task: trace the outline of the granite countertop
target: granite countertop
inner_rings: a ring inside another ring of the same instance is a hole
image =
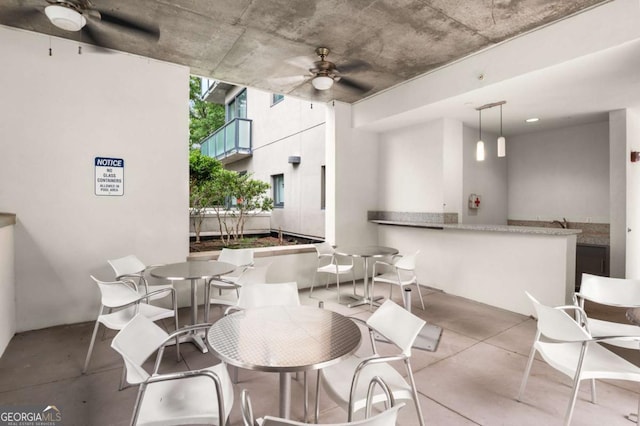
[[[16,215],[11,213],[1,213],[0,211],[0,228],[7,226],[14,225],[15,225],[16,221]]]
[[[517,226],[507,225],[494,225],[472,224],[446,224],[419,222],[389,221],[380,220],[371,220],[371,222],[383,225],[390,225],[414,227],[433,229],[440,229],[463,230],[474,231],[497,232],[519,233],[524,234],[557,235],[561,236],[576,235],[583,232],[579,229],[570,229],[543,227]]]

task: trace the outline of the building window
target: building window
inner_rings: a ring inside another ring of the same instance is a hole
[[[284,207],[284,177],[283,173],[278,175],[272,175],[273,198],[274,202],[274,207]]]
[[[321,193],[320,195],[321,201],[321,205],[320,207],[323,211],[326,207],[326,166],[321,166],[321,174],[320,178],[321,180],[320,185],[321,185],[320,189]]]
[[[271,96],[271,106],[273,106],[278,103],[284,99],[284,95],[280,94],[276,94],[274,92]]]
[[[247,93],[246,89],[244,89],[239,93],[227,104],[226,113],[226,123],[236,118],[247,118]]]

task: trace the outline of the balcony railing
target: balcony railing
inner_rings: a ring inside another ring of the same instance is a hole
[[[243,118],[235,118],[227,123],[222,127],[201,141],[201,153],[215,158],[219,160],[224,164],[231,163],[251,155],[252,153],[252,120]]]

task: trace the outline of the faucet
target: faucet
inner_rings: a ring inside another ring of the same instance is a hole
[[[568,223],[565,217],[561,218],[563,219],[562,222],[558,220],[555,220],[550,223],[552,224],[556,224],[560,225],[561,228],[566,229],[568,228]]]

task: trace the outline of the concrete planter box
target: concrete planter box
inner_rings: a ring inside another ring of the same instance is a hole
[[[270,233],[271,229],[270,223],[271,221],[271,212],[260,212],[262,213],[250,214],[245,221],[244,234],[246,235]],[[211,211],[206,213],[205,217],[202,224],[201,232],[200,236],[219,236],[220,234],[218,219],[215,212]],[[231,216],[227,216],[225,220],[230,229],[237,224],[237,219]],[[189,219],[189,228],[190,236],[195,236],[192,216]]]

